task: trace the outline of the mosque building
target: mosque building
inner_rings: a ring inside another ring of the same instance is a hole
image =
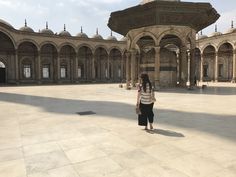
[[[83,83],[89,83],[100,82],[104,83],[137,82],[140,72],[148,72],[153,82],[155,86],[166,87],[173,87],[178,85],[183,78],[183,86],[194,77],[201,81],[217,81],[235,82],[236,76],[236,30],[232,21],[230,29],[223,33],[219,32],[215,26],[215,32],[208,36],[201,34],[197,34],[199,28],[192,30],[192,28],[175,25],[169,25],[163,26],[158,24],[156,28],[142,28],[144,35],[139,35],[139,38],[132,39],[132,35],[138,34],[136,29],[124,32],[124,38],[118,41],[111,31],[110,36],[105,39],[100,35],[97,28],[95,36],[88,37],[81,27],[80,31],[76,36],[72,36],[66,29],[66,24],[62,31],[58,33],[51,31],[47,22],[44,29],[37,32],[29,27],[26,20],[24,26],[19,29],[16,29],[6,21],[0,19],[0,84],[42,84]],[[152,39],[151,33],[158,29],[163,31],[162,39],[160,39],[160,48],[156,47],[156,39]],[[191,44],[186,43],[186,47],[181,45],[181,35],[178,37],[178,31],[187,32]],[[153,0],[143,0],[137,8],[154,3]],[[160,53],[159,58],[159,67],[157,67],[156,52]],[[188,66],[188,61],[182,64],[181,56],[190,60]],[[180,1],[174,0],[165,3],[181,3]],[[132,47],[131,43],[133,39],[137,42]],[[188,52],[187,47],[191,45],[191,51]],[[176,17],[172,22],[179,21]],[[159,0],[155,2],[160,4]],[[143,47],[141,51],[140,45]]]

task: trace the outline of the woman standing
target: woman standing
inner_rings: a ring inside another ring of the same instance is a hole
[[[150,82],[148,74],[141,74],[141,82],[138,88],[137,102],[136,107],[140,109],[141,113],[141,115],[139,115],[139,125],[141,126],[145,126],[145,130],[148,130],[148,121],[151,131],[153,128],[153,118],[154,116],[153,111],[153,107],[155,100],[154,92],[152,86],[151,82]]]

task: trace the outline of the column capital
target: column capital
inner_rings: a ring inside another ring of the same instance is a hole
[[[129,58],[131,53],[128,51],[124,54],[126,57],[127,58]]]
[[[161,48],[160,46],[154,46],[154,48],[155,52],[159,52]]]
[[[131,55],[134,54],[138,53],[137,52],[137,49],[130,49],[129,51]]]

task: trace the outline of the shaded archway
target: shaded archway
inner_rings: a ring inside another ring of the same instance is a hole
[[[115,48],[111,50],[109,56],[109,67],[110,65],[109,72],[109,78],[114,82],[121,82],[122,76],[122,54],[120,50],[119,52],[119,50]]]
[[[140,50],[136,50],[135,57],[135,61],[131,61],[134,62],[135,76],[135,81],[139,80],[138,79],[139,74],[144,72],[148,74],[151,82],[152,82],[154,86],[155,74],[155,48],[154,50],[155,44],[155,40],[149,36],[143,36],[145,37],[141,37],[137,42],[137,46],[139,49]]]
[[[214,46],[210,45],[208,46],[206,46],[203,51],[203,81],[210,81],[214,80],[215,76],[214,77],[215,71],[215,65],[216,51]]]
[[[13,42],[9,36],[3,32],[0,31],[0,63],[1,61],[0,68],[0,83],[7,83],[12,81],[15,82],[16,78],[16,74],[15,72],[17,71],[15,61],[15,48]]]
[[[49,44],[45,44],[41,47],[40,54],[41,58],[40,69],[41,77],[43,82],[52,82],[57,80],[57,61],[58,55],[56,47],[54,45],[47,43]]]
[[[73,47],[69,45],[65,45],[61,47],[59,54],[59,76],[61,77],[59,77],[62,82],[72,82],[74,80],[75,64],[74,66],[76,55],[76,53]]]
[[[88,81],[92,80],[92,51],[89,47],[85,46],[83,46],[79,48],[78,55],[78,78],[81,80]]]
[[[160,85],[163,87],[174,87],[179,83],[186,85],[187,77],[187,48],[183,46],[183,44],[181,40],[178,36],[169,34],[168,34],[164,36],[163,37],[160,42]]]
[[[219,47],[218,52],[218,81],[231,81],[233,77],[233,46],[229,43],[226,42]]]
[[[202,73],[201,68],[201,60],[202,60],[201,56],[201,52],[199,48],[195,48],[195,74],[196,80],[200,81],[201,79],[201,71]]]
[[[20,69],[20,78],[21,82],[28,83],[35,82],[36,79],[36,70],[38,70],[37,64],[37,60],[38,54],[37,48],[33,43],[25,41],[18,46],[18,54]],[[40,72],[38,71],[37,71],[38,74]]]
[[[108,55],[107,51],[103,48],[102,47],[98,47],[95,51],[95,79],[99,80],[100,81],[106,81],[108,78],[108,72],[109,74],[108,70],[109,66],[108,68]]]

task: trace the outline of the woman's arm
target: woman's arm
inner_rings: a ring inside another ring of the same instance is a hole
[[[136,106],[138,107],[140,103],[141,92],[139,90],[137,96],[137,101]]]

